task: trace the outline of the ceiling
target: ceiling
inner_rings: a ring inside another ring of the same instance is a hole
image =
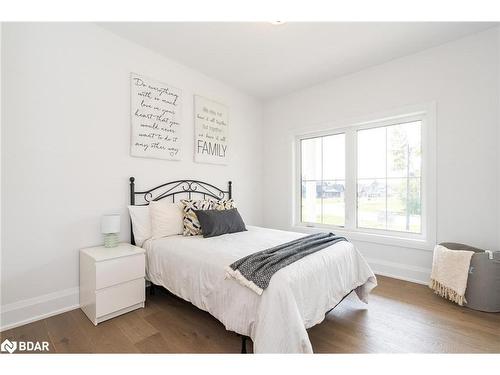
[[[125,22],[121,23],[98,23],[103,27],[118,35],[130,40],[259,98],[275,97],[337,77],[442,44],[497,25],[497,23],[450,22],[424,23],[287,23],[276,25],[264,22],[255,23],[191,22]]]

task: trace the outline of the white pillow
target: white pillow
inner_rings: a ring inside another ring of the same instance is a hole
[[[158,201],[153,201],[149,204],[151,220],[152,238],[157,239],[163,237],[182,234],[183,230],[183,211],[181,203],[173,203],[163,200]]]
[[[136,245],[141,247],[144,241],[152,237],[151,221],[150,212],[149,206],[128,206],[132,224],[132,228]]]

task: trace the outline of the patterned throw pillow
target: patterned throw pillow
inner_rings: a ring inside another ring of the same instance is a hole
[[[201,230],[201,226],[196,215],[194,211],[197,210],[206,210],[213,209],[215,202],[208,200],[181,200],[183,207],[184,216],[183,221],[183,236],[194,236],[202,234]]]
[[[213,209],[220,210],[226,210],[230,209],[235,208],[234,200],[232,199],[228,199],[230,200],[221,200],[214,202],[214,206]]]

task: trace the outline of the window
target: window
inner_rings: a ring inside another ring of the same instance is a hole
[[[327,132],[306,135],[297,137],[298,190],[295,220],[296,224],[311,227],[335,227],[338,233],[350,232],[362,235],[377,235],[432,242],[429,236],[429,221],[435,222],[431,214],[429,199],[434,199],[433,187],[427,185],[434,182],[428,179],[434,164],[424,162],[429,157],[425,154],[431,151],[434,140],[424,138],[429,134],[428,126],[430,122],[428,113],[424,111],[360,124]]]
[[[421,233],[421,180],[420,176],[421,166],[421,121],[412,122],[357,131],[357,158],[358,162],[357,175],[357,226],[361,228],[368,228],[417,233]]]
[[[302,167],[301,174],[301,221],[307,223],[319,223],[340,226],[344,226],[345,220],[345,203],[344,199],[345,183],[345,133],[306,139],[301,140],[301,163]]]

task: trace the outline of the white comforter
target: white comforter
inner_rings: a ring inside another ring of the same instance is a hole
[[[222,322],[227,329],[252,338],[255,353],[313,353],[306,329],[323,321],[326,312],[333,307],[348,293],[354,289],[361,300],[367,303],[367,295],[376,285],[376,278],[364,258],[350,242],[343,241],[308,256],[278,271],[261,297],[232,279],[225,279],[225,267],[242,257],[300,237],[305,234],[248,226],[248,231],[210,238],[174,236],[148,241],[143,245],[147,252],[147,276],[154,284],[162,286],[183,299],[208,312]]]

